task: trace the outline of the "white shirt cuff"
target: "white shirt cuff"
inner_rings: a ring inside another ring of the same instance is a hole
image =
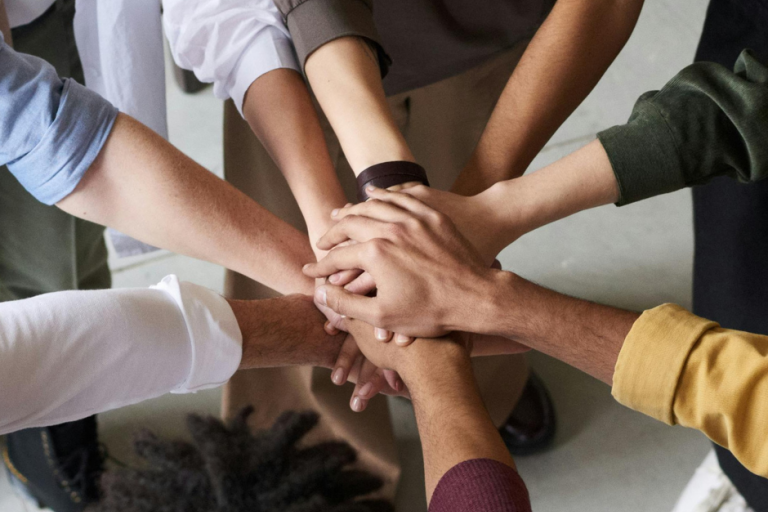
[[[193,392],[220,386],[227,382],[239,367],[242,356],[242,335],[232,309],[223,297],[203,287],[188,282],[180,282],[175,275],[170,275],[151,288],[166,291],[177,303],[187,326],[191,347],[191,364],[186,380],[170,392],[179,394]]]
[[[246,92],[253,82],[261,76],[273,70],[283,68],[292,69],[300,73],[300,69],[291,40],[276,28],[270,26],[259,32],[240,58],[233,72],[234,78],[228,92],[240,114],[243,115],[243,104]]]

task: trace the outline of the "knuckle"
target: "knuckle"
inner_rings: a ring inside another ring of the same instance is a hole
[[[400,239],[405,233],[405,229],[403,225],[398,223],[388,224],[389,235],[395,239]]]
[[[431,211],[428,216],[431,223],[439,227],[445,226],[449,222],[449,218],[444,214],[440,212],[436,211]]]
[[[379,239],[374,239],[370,241],[367,250],[368,258],[373,261],[378,260],[384,255],[385,251],[385,244],[383,240]]]

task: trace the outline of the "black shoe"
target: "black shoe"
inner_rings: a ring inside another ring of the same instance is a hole
[[[23,488],[23,492],[36,501],[42,507],[47,507],[56,512],[82,512],[87,506],[99,501],[99,481],[103,468],[103,457],[98,443],[96,417],[92,417],[52,427],[26,429],[7,436],[3,459],[14,485]]]
[[[555,413],[553,404],[545,385],[532,371],[517,405],[505,423],[499,430],[500,434],[511,454],[517,456],[534,454],[544,450],[552,444],[556,429]]]

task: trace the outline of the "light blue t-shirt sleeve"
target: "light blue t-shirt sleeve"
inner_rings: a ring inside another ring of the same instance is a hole
[[[5,165],[21,184],[38,200],[49,205],[54,204],[72,192],[98,155],[110,133],[118,113],[117,109],[96,93],[87,89],[73,80],[59,78],[54,68],[42,59],[16,52],[5,43],[0,33],[0,165]]]

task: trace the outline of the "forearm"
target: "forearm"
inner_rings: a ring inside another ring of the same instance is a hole
[[[301,274],[301,265],[314,259],[306,236],[279,219],[225,182],[199,166],[153,132],[127,116],[121,115],[116,121],[110,136],[98,157],[72,193],[57,204],[63,210],[78,217],[115,228],[148,243],[176,252],[216,263],[241,273],[283,293],[312,293],[312,281]]]
[[[321,126],[305,83],[297,72],[287,69],[277,69],[258,78],[249,88],[244,100],[243,115],[253,131],[263,144],[285,177],[306,221],[311,240],[315,240],[330,227],[331,211],[344,205],[346,200],[329,155]]]
[[[475,194],[502,180],[520,176],[556,130],[593,88],[631,35],[642,6],[642,0],[613,1],[572,0],[557,2],[526,50],[503,92],[469,163],[455,184],[454,191],[466,195]]]
[[[467,331],[504,336],[558,359],[611,385],[617,360],[625,339],[639,315],[636,313],[567,296],[540,286],[508,272],[494,271],[493,283],[487,289],[486,303],[470,314],[464,313],[464,317],[473,319],[471,326],[467,325]]]
[[[0,33],[2,33],[4,39],[7,44],[12,47],[13,45],[11,31],[4,3],[4,0],[0,0]]]
[[[497,230],[492,234],[497,243],[499,252],[522,234],[587,209],[616,202],[619,196],[618,185],[609,160],[600,142],[596,140],[577,151],[533,173],[514,179],[500,182],[478,196],[479,201],[487,204],[492,213]]]
[[[294,295],[280,298],[257,300],[228,300],[240,327],[243,337],[243,353],[240,369],[246,369],[301,365],[321,366],[331,368],[339,352],[344,335],[329,336],[323,328],[325,318],[314,305],[311,297],[302,295]]]
[[[400,374],[411,392],[423,450],[427,499],[430,501],[435,488],[442,477],[452,468],[464,461],[475,459],[493,459],[514,468],[514,462],[491,420],[480,398],[468,358],[464,355],[460,357],[426,357],[423,361],[432,361],[428,364],[422,364]],[[423,340],[417,340],[413,350],[419,350],[418,346]]]
[[[337,136],[353,171],[357,175],[368,167],[383,162],[399,160],[414,161],[414,157],[395,123],[384,93],[377,56],[366,41],[357,37],[342,37],[320,47],[308,57],[305,68],[307,77],[315,95]]]

